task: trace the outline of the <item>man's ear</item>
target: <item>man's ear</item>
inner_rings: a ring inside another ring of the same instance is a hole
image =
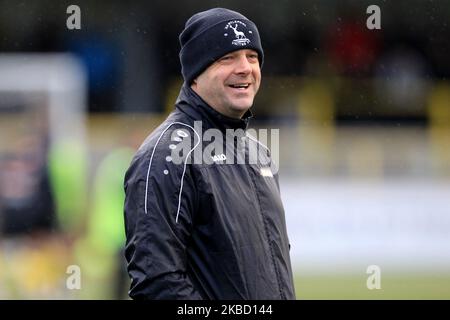
[[[193,80],[190,86],[192,89],[195,89],[197,85],[197,79],[193,79]]]

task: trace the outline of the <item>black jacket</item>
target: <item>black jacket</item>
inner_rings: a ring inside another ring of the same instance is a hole
[[[127,241],[125,254],[128,264],[128,272],[132,281],[129,295],[136,299],[295,299],[284,211],[280,196],[277,173],[260,164],[225,164],[224,158],[219,156],[211,163],[196,163],[193,159],[194,152],[206,147],[211,141],[201,141],[202,133],[195,129],[193,121],[202,121],[202,131],[215,128],[225,133],[227,129],[246,129],[251,113],[247,112],[243,119],[234,119],[223,116],[210,107],[189,87],[183,86],[176,104],[176,108],[168,117],[144,142],[136,154],[125,176],[125,220]],[[254,139],[244,134],[233,142],[224,139],[224,153],[230,149],[242,148],[246,155],[257,150],[264,161],[271,160],[267,149]],[[172,151],[184,139],[189,139],[193,147],[180,164],[176,164],[170,156]]]

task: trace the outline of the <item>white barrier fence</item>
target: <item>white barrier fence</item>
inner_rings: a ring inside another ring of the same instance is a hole
[[[294,269],[304,272],[344,272],[354,270],[365,270],[370,264],[401,271],[450,271],[450,182],[418,180],[338,180],[294,180],[281,177],[281,193],[284,202],[291,246],[291,257]]]

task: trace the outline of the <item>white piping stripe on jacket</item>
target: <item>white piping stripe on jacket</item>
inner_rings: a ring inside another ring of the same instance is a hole
[[[178,122],[174,122],[170,124],[163,130],[163,131],[159,137],[154,147],[150,158],[149,163],[146,181],[145,199],[145,203],[144,210],[147,215],[147,204],[148,184],[150,171],[153,158],[156,148],[163,135],[171,126],[175,124],[179,124],[188,127],[193,130],[196,135],[197,135],[198,141],[195,145],[189,152],[186,157],[186,160],[192,152],[198,145],[200,142],[200,137],[193,127],[184,123]],[[181,184],[180,188],[178,205],[176,219],[176,223],[178,222],[179,210],[180,212],[181,206],[181,198],[183,185],[183,181],[186,169],[187,161],[185,161],[184,166],[184,167],[181,179]]]
[[[260,142],[256,139],[252,137],[249,133],[246,133],[246,136],[250,139],[256,142],[262,146],[263,147],[270,152],[269,148]]]

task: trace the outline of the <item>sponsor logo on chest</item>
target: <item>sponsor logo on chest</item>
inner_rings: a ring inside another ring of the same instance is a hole
[[[226,154],[220,154],[212,156],[213,161],[216,162],[225,161],[227,159],[225,155]]]

